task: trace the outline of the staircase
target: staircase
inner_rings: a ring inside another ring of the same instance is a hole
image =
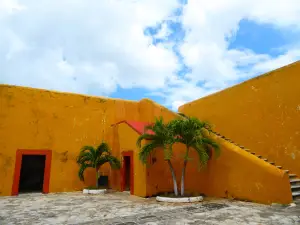
[[[289,175],[290,182],[293,200],[299,199],[300,201],[300,178],[295,174],[290,173],[290,171],[283,168],[282,167],[282,166],[277,165],[276,166],[274,162],[267,161],[269,160],[260,155],[258,155],[254,152],[253,152],[249,149],[245,148],[245,147],[233,142],[233,141],[217,132],[213,131],[210,131],[213,133],[220,138],[221,138],[239,147],[250,154],[251,154],[268,163],[282,170]]]

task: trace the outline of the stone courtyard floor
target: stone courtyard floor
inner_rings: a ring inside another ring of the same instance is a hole
[[[300,202],[293,207],[283,206],[269,206],[252,203],[219,199],[204,199],[203,203],[173,204],[156,202],[154,198],[148,199],[144,199],[136,197],[123,193],[112,193],[104,195],[84,195],[78,192],[73,193],[66,193],[42,195],[43,194],[27,194],[16,197],[0,197],[0,225],[17,224],[84,224],[88,225],[115,224],[168,224],[172,225],[191,224],[225,224],[232,225],[253,224],[271,225],[279,224],[281,225],[286,224],[290,225],[295,224],[300,224]]]

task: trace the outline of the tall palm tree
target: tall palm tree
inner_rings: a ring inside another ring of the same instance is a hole
[[[115,169],[119,169],[120,167],[120,161],[115,157],[111,155],[111,151],[108,144],[104,142],[102,142],[96,149],[92,146],[85,146],[81,148],[79,155],[77,158],[77,162],[80,166],[78,174],[80,180],[84,181],[84,173],[85,169],[90,168],[94,168],[96,171],[96,186],[98,189],[98,172],[101,166],[106,163],[109,163],[112,168]]]
[[[183,144],[186,146],[186,150],[184,158],[184,162],[182,170],[181,183],[181,196],[184,196],[184,192],[185,184],[184,186],[186,168],[189,158],[189,151],[192,149],[196,151],[198,155],[200,165],[205,166],[209,159],[209,152],[211,149],[215,150],[217,156],[219,155],[220,151],[219,145],[213,140],[208,137],[210,136],[206,133],[211,131],[211,127],[209,123],[200,121],[199,119],[191,117],[184,117],[186,118],[176,119],[170,122],[170,129],[172,130],[173,134],[176,138],[175,141]]]
[[[156,119],[155,123],[151,125],[145,127],[145,131],[144,134],[140,135],[137,141],[137,145],[140,149],[139,157],[140,159],[143,163],[147,163],[148,158],[152,152],[153,152],[158,148],[162,148],[164,152],[164,160],[168,163],[172,176],[174,189],[174,193],[177,197],[178,195],[178,190],[175,172],[171,162],[172,154],[173,154],[172,147],[174,143],[175,139],[173,135],[173,134],[169,128],[169,125],[164,123],[162,116],[160,119]],[[148,142],[142,146],[142,144],[141,144],[143,140],[147,140]]]

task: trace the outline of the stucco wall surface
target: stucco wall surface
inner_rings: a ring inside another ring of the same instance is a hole
[[[186,104],[180,107],[179,111],[189,116],[194,116],[202,120],[207,120],[214,124],[216,131],[256,153],[283,167],[300,176],[300,74],[300,61],[291,64],[227,89],[211,95]]]
[[[0,195],[10,195],[12,187],[16,153],[17,149],[28,149],[35,150],[47,149],[52,150],[52,161],[50,179],[50,192],[56,192],[80,190],[85,186],[90,186],[95,184],[95,172],[91,170],[87,170],[84,184],[79,180],[77,175],[78,169],[76,162],[76,158],[81,147],[85,145],[90,145],[97,146],[103,140],[107,141],[110,145],[115,155],[120,156],[120,147],[117,128],[111,125],[123,120],[130,120],[150,122],[154,120],[155,116],[162,116],[167,120],[173,118],[176,114],[148,99],[143,99],[139,102],[116,99],[89,96],[22,87],[6,85],[0,85],[0,175],[1,179],[0,186]],[[104,166],[101,170],[101,174],[110,176],[110,185],[119,189],[119,172],[110,170],[109,166]]]

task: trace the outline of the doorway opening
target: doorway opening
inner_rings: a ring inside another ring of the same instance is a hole
[[[130,177],[130,156],[124,156],[124,163],[125,175],[124,190],[126,191],[130,191],[130,182],[131,184]]]
[[[20,193],[25,193],[36,192],[49,193],[49,188],[50,174],[52,153],[51,150],[17,150],[16,157],[14,177],[12,189],[12,195],[17,195]]]
[[[123,159],[121,173],[121,190],[124,191],[130,191],[130,192],[133,196],[134,192],[134,172],[133,152],[131,151],[127,151],[129,152],[122,152]]]
[[[19,188],[19,193],[41,192],[43,191],[44,175],[45,164],[46,156],[44,155],[23,155],[22,158],[21,171],[20,175]]]

